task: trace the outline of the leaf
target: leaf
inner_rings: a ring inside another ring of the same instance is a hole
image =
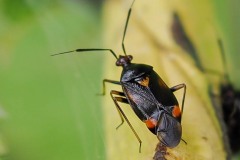
[[[155,71],[161,76],[168,86],[173,86],[182,83],[187,84],[187,92],[182,124],[183,132],[182,138],[188,143],[181,142],[177,147],[166,150],[169,154],[165,156],[168,160],[173,159],[187,159],[185,160],[200,159],[208,160],[217,159],[226,159],[226,153],[224,148],[222,131],[208,95],[208,82],[195,65],[189,55],[185,54],[183,50],[176,44],[172,37],[170,29],[173,13],[180,1],[161,1],[157,0],[149,1],[138,0],[134,4],[125,41],[125,47],[128,54],[133,55],[133,63],[141,63],[153,65]],[[137,153],[139,145],[137,140],[134,136],[129,127],[125,124],[116,131],[114,125],[117,126],[120,121],[118,114],[110,97],[107,97],[103,103],[105,109],[104,114],[106,124],[105,129],[107,142],[106,143],[107,158],[116,160],[129,159],[152,159],[158,139],[148,131],[147,127],[140,121],[128,105],[122,105],[124,111],[143,142],[142,147],[142,154]],[[104,10],[105,30],[105,44],[119,54],[123,54],[121,44],[123,32],[128,10],[132,1],[124,0],[126,1],[106,1]],[[121,68],[113,67],[114,57],[107,55],[105,66],[105,77],[109,79],[118,80],[121,74]],[[108,88],[121,91],[121,88],[112,85]],[[181,90],[175,94],[181,103]],[[204,1],[200,7],[204,7],[210,4]],[[188,9],[192,7],[190,2],[184,6]],[[208,7],[207,14],[212,12]],[[209,35],[201,35],[206,37]],[[174,2],[178,2],[176,5]]]
[[[1,129],[0,134],[0,159],[9,160],[78,160],[105,159],[104,151],[102,121],[102,116],[100,104],[100,98],[95,95],[100,89],[100,81],[101,63],[96,63],[101,58],[99,54],[70,54],[51,58],[51,54],[69,50],[78,47],[86,47],[98,45],[99,39],[100,28],[96,25],[100,23],[99,18],[94,9],[85,2],[69,1],[59,1],[55,3],[52,1],[24,1],[18,10],[10,13],[15,14],[10,17],[0,13],[1,21],[0,32],[1,36],[0,73],[0,105],[4,110],[8,116],[1,119],[1,107],[0,110]],[[21,13],[17,11],[23,11],[29,7],[31,11],[27,17],[23,16],[27,12]],[[5,5],[0,5],[1,9]]]

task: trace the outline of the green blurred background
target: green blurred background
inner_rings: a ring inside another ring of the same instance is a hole
[[[236,0],[224,1],[226,0],[213,0],[213,5],[215,9],[214,11],[216,15],[216,17],[219,23],[219,27],[221,28],[221,31],[219,30],[216,31],[220,38],[222,38],[225,50],[226,64],[227,71],[230,77],[231,83],[234,85],[235,89],[240,90],[240,66],[239,62],[240,58],[240,44],[239,46],[240,38],[239,30],[240,26],[240,13],[239,11],[240,1]]]
[[[70,56],[61,56],[51,57],[50,55],[56,53],[79,48],[100,47],[101,38],[101,1],[77,0],[43,0],[39,1],[33,0],[19,0],[15,1],[3,0],[0,3],[0,46],[0,121],[1,125],[0,138],[0,159],[7,160],[82,160],[105,159],[104,150],[104,145],[100,99],[100,97],[95,94],[100,92],[102,63],[102,56],[97,54],[82,54],[79,59],[79,54],[73,54]]]
[[[98,0],[43,0],[39,1],[35,0],[19,0],[15,1],[5,0],[0,0],[0,7],[0,116],[0,160],[87,160],[106,159],[105,153],[103,121],[103,116],[100,103],[101,97],[95,95],[101,91],[102,69],[104,61],[102,54],[91,53],[65,55],[53,57],[49,55],[78,48],[102,47],[102,34],[102,1]],[[237,89],[240,89],[240,69],[239,71],[240,47],[239,43],[240,13],[238,10],[239,3],[237,0],[233,0],[226,2],[222,0],[215,0],[213,2],[218,20],[221,30],[221,35],[225,44],[227,63],[229,70],[231,81]]]

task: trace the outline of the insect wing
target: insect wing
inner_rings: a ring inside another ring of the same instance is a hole
[[[157,128],[157,136],[160,141],[166,146],[171,148],[177,146],[179,143],[181,139],[182,133],[182,129],[181,125],[175,118],[168,114],[164,112],[161,112],[159,118]]]
[[[146,120],[158,109],[157,104],[158,104],[155,99],[150,90],[146,87],[140,85],[136,82],[126,82],[122,84],[123,90],[126,95],[127,99],[128,99],[129,103],[136,114],[142,121]]]
[[[151,92],[154,96],[157,101],[164,106],[171,106],[178,105],[178,102],[176,98],[173,93],[165,83],[155,71],[152,71],[149,75],[149,87],[151,91]]]

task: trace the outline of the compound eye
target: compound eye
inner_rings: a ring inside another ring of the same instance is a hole
[[[121,63],[118,61],[116,61],[116,66],[121,66]]]
[[[136,81],[136,82],[143,86],[148,87],[149,83],[149,77],[141,77],[134,80]]]
[[[132,55],[128,55],[128,59],[131,61],[133,59]]]

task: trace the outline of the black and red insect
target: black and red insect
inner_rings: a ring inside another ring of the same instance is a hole
[[[148,129],[154,134],[155,134],[161,143],[163,145],[167,147],[173,147],[177,146],[180,142],[182,136],[182,132],[181,121],[184,105],[185,96],[186,92],[186,84],[180,84],[173,87],[169,88],[156,72],[154,71],[152,66],[144,64],[131,63],[133,58],[131,55],[127,55],[124,44],[125,37],[129,20],[131,14],[132,6],[131,6],[128,12],[127,18],[124,30],[122,42],[122,47],[124,54],[118,57],[114,51],[110,49],[91,48],[85,49],[78,49],[71,51],[55,54],[52,56],[73,52],[100,51],[107,51],[111,52],[116,59],[116,66],[120,66],[123,68],[121,76],[119,81],[112,80],[106,79],[103,80],[103,94],[105,94],[105,83],[110,83],[122,86],[122,91],[111,90],[110,94],[113,100],[121,118],[122,122],[117,128],[122,125],[125,120],[128,124],[138,140],[140,144],[139,151],[141,150],[141,140],[125,114],[121,108],[118,102],[129,104],[135,113],[141,121],[145,123]],[[182,103],[180,108],[177,100],[173,92],[183,88],[184,89]]]

